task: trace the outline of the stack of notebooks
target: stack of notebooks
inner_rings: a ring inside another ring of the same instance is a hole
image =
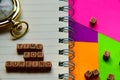
[[[108,79],[110,75],[116,80],[120,80],[119,73],[120,75],[120,33],[119,29],[120,25],[120,9],[120,1],[118,0],[21,0],[20,3],[21,3],[22,13],[20,19],[20,20],[24,20],[28,22],[30,29],[29,27],[29,32],[23,37],[19,39],[14,41],[9,39],[9,37],[8,32],[0,32],[0,79],[3,80],[89,80],[88,76],[93,78],[93,74],[92,76],[87,75],[86,77],[86,72],[89,71],[98,70],[99,72],[100,73],[96,76],[100,78],[94,79],[97,80],[112,80],[114,79]],[[46,61],[51,61],[52,63],[52,67],[50,72],[44,73],[10,73],[6,72],[5,63],[7,61],[22,61],[24,56],[18,55],[17,56],[17,52],[15,48],[17,43],[18,44],[26,44],[28,43],[43,44],[44,48],[43,50],[45,58],[43,59]],[[110,53],[107,60],[104,60],[103,55],[106,51]],[[93,21],[90,20],[93,19]]]

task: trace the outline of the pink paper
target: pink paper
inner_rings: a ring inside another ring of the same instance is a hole
[[[118,41],[120,41],[120,0],[73,0],[75,1],[74,6],[74,10],[75,10],[74,14],[73,19],[78,22],[87,27],[99,32],[112,38]],[[95,17],[97,19],[97,23],[95,27],[96,28],[91,28],[89,24],[89,22],[92,17]]]

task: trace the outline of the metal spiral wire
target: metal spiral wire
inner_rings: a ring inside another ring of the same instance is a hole
[[[69,16],[63,16],[59,17],[59,22],[64,22],[73,23],[68,25],[70,26],[67,26],[59,27],[58,31],[61,32],[65,33],[69,33],[69,38],[59,38],[58,42],[64,44],[68,44],[68,49],[64,49],[58,50],[58,54],[60,55],[64,55],[69,56],[69,61],[60,61],[58,62],[58,66],[63,67],[69,67],[69,72],[73,71],[75,69],[75,65],[73,61],[72,63],[72,58],[73,60],[75,56],[75,52],[71,49],[74,47],[75,43],[74,42],[74,38],[72,37],[74,34],[74,28],[73,30],[74,20],[72,18],[74,14],[74,8],[73,10],[74,0],[60,0],[58,1],[66,2],[70,2],[69,5],[70,6],[67,6],[63,5],[65,6],[60,6],[59,9],[59,11],[66,12],[70,13],[69,14]],[[72,74],[68,73],[62,73],[64,74],[59,74],[58,77],[60,80],[75,80],[75,78]]]
[[[66,73],[62,73],[64,74],[59,74],[58,77],[59,79],[66,80],[75,80],[74,76],[70,74]]]

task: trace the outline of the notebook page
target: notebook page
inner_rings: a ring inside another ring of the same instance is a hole
[[[58,51],[59,49],[68,48],[68,45],[66,44],[62,44],[58,43],[58,39],[61,38],[67,38],[69,34],[57,32],[59,27],[67,26],[68,24],[69,23],[65,23],[59,22],[58,17],[67,15],[67,13],[63,12],[59,12],[59,6],[62,6],[68,4],[65,2],[60,2],[57,0],[20,0],[22,11],[21,11],[22,13],[20,19],[21,20],[27,21],[29,24],[29,32],[23,37],[19,39],[14,41],[10,40],[10,36],[9,32],[0,32],[0,76],[1,80],[58,80],[58,74],[61,73],[68,73],[68,67],[59,67],[58,64],[59,61],[67,61],[68,59],[68,57],[66,56],[58,55]],[[42,43],[43,45],[44,59],[45,57],[44,61],[51,61],[52,63],[52,71],[49,73],[7,73],[5,67],[5,62],[8,61],[23,61],[23,55],[18,55],[16,51],[16,44],[18,44],[19,43]]]

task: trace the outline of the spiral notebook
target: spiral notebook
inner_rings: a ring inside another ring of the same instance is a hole
[[[113,74],[115,80],[120,80],[119,74],[120,72],[120,53],[119,55],[120,49],[120,44],[119,39],[120,41],[119,32],[119,23],[118,23],[120,18],[118,17],[120,11],[118,10],[120,7],[119,8],[120,1],[118,0],[69,0],[69,28],[70,26],[69,35],[69,39],[70,37],[69,44],[69,48],[70,52],[68,53],[73,53],[72,57],[72,59],[70,54],[69,58],[69,62],[73,64],[74,64],[74,68],[70,69],[70,75],[74,76],[74,79],[77,80],[88,80],[85,78],[85,74],[87,70],[92,71],[96,69],[99,71],[99,78],[94,80],[107,80],[109,74]],[[97,19],[97,23],[94,28],[91,28],[89,22],[91,17],[95,17]],[[106,52],[104,51],[109,51],[110,53],[110,57],[108,61],[105,61],[103,58],[103,54]],[[114,14],[116,16],[110,16]],[[114,28],[112,27],[115,26]]]
[[[10,39],[10,36],[9,31],[6,31],[0,32],[0,80],[64,80],[68,80],[69,75],[68,60],[68,32],[68,22],[63,21],[64,16],[68,16],[68,12],[67,14],[66,9],[64,11],[63,8],[59,10],[60,7],[68,5],[67,1],[65,0],[20,0],[21,6],[21,13],[20,20],[23,20],[28,22],[29,26],[29,32],[23,37],[19,39],[14,41]],[[38,43],[43,44],[43,49],[45,61],[51,61],[52,63],[52,68],[51,72],[47,73],[7,73],[5,67],[5,62],[8,61],[23,61],[23,57],[22,55],[18,55],[16,49],[16,44],[18,44],[19,43]],[[58,18],[62,18],[62,20],[60,19]]]

